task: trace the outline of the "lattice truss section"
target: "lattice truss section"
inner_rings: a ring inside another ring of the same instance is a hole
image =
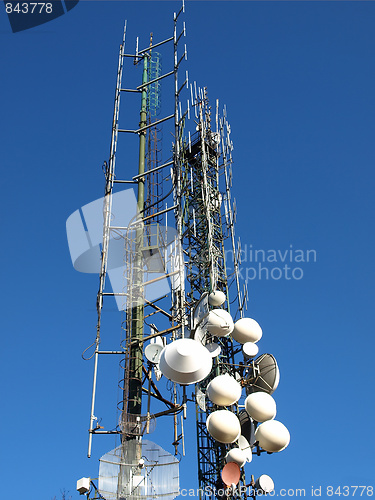
[[[232,303],[234,311],[230,311],[233,317],[242,317],[245,293],[241,293],[238,269],[239,265],[238,258],[239,253],[234,243],[234,212],[232,205],[230,189],[231,185],[232,144],[230,140],[230,128],[225,117],[219,117],[218,102],[216,106],[216,125],[214,130],[211,122],[212,117],[206,90],[198,89],[192,101],[198,130],[180,144],[181,183],[182,231],[181,235],[186,263],[188,285],[186,290],[187,304],[192,310],[204,292],[222,290],[229,300],[229,288],[233,283],[235,287]],[[203,404],[196,404],[197,420],[198,477],[202,496],[209,496],[209,492],[222,487],[220,472],[225,464],[225,456],[229,447],[214,440],[207,431],[206,424],[207,417],[216,407],[207,399]],[[214,359],[213,368],[209,377],[196,386],[197,395],[204,393],[210,380],[219,374],[228,373],[235,376],[235,351],[231,338],[203,338],[203,344],[213,340],[220,345],[221,353],[219,357]],[[228,279],[226,259],[226,248],[232,257],[231,272]],[[192,336],[197,335],[192,324]],[[236,404],[231,410],[238,413]],[[240,483],[245,484],[244,475]]]

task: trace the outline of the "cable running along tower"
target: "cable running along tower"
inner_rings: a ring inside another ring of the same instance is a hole
[[[256,321],[247,316],[247,290],[240,280],[241,246],[235,235],[236,207],[231,195],[233,144],[225,107],[221,114],[218,100],[211,107],[206,88],[190,83],[185,67],[187,58],[183,5],[173,17],[173,34],[160,42],[153,33],[144,49],[140,49],[138,39],[133,53],[126,52],[126,23],[119,55],[109,161],[104,163],[105,185],[99,290],[97,296],[97,323],[93,354],[94,366],[88,452],[91,457],[94,435],[115,435],[116,447],[101,457],[98,479],[82,478],[77,483],[77,490],[88,497],[112,500],[162,498],[170,500],[179,495],[179,463],[185,454],[186,419],[196,420],[199,498],[245,497],[272,491],[274,483],[268,475],[244,477],[254,455],[281,451],[289,444],[289,433],[281,422],[275,421],[276,405],[271,395],[278,385],[279,373],[275,358],[268,353],[257,356],[262,330]],[[97,387],[100,359],[109,355],[120,365],[119,398],[114,426],[102,425],[97,414]],[[119,312],[120,345],[104,348],[109,342],[105,336],[112,327],[111,319],[106,326],[105,310],[114,299]],[[159,422],[165,429],[163,442],[154,443],[149,436]]]

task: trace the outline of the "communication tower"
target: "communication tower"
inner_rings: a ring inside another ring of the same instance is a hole
[[[139,39],[133,53],[125,52],[126,23],[119,55],[109,160],[104,165],[105,183],[99,290],[97,296],[97,324],[93,355],[94,367],[88,453],[91,457],[93,436],[114,434],[118,445],[100,459],[99,477],[97,481],[85,477],[78,481],[76,490],[90,498],[121,499],[176,498],[179,490],[179,460],[185,454],[184,419],[196,418],[199,489],[201,498],[222,498],[224,494],[244,498],[255,495],[256,487],[266,493],[273,489],[273,481],[266,475],[246,480],[244,464],[260,453],[281,451],[289,443],[289,434],[283,424],[274,420],[275,404],[271,394],[277,388],[279,373],[275,357],[265,353],[255,359],[262,331],[257,322],[245,316],[247,305],[247,290],[240,280],[241,249],[235,235],[236,207],[231,195],[233,144],[225,107],[221,114],[218,101],[210,107],[207,90],[189,82],[187,70],[183,71],[187,59],[183,5],[173,17],[173,32],[169,38],[156,42],[152,33],[146,47],[139,50]],[[103,429],[95,415],[99,357],[110,355],[120,358],[120,399],[117,409],[117,426],[113,429]],[[102,350],[103,312],[110,297],[114,297],[119,310],[122,342],[112,350]],[[154,426],[162,417],[172,423],[171,440],[155,444],[148,438]],[[127,158],[117,167],[121,136],[136,137],[138,144],[130,139],[134,153],[126,146]],[[124,129],[123,122],[136,124],[136,117],[128,115],[135,102],[140,103],[139,125]],[[128,77],[132,72],[141,79],[137,84],[123,85],[123,72]],[[173,453],[162,449],[172,445]],[[134,167],[134,157],[138,162],[138,172]],[[132,177],[122,178],[126,172]]]

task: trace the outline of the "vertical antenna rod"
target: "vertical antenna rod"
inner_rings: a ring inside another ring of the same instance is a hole
[[[100,340],[101,315],[103,304],[103,296],[107,267],[109,239],[110,239],[110,228],[112,204],[112,193],[115,176],[115,158],[117,145],[119,112],[124,53],[126,32],[126,23],[125,21],[122,46],[120,46],[115,97],[111,141],[109,163],[105,173],[106,179],[105,194],[103,212],[104,219],[103,232],[103,241],[99,290],[97,296],[97,313],[98,317],[97,321],[94,360],[94,370],[92,395],[89,434],[88,453],[88,458],[91,458],[92,438],[94,427],[94,423],[96,419],[94,414],[99,350]]]

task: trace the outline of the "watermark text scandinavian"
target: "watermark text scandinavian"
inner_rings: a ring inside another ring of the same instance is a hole
[[[304,265],[317,262],[317,251],[314,249],[303,249],[295,248],[290,243],[289,248],[279,249],[264,249],[254,248],[252,244],[248,245],[246,244],[237,251],[236,256],[238,263],[238,271],[242,279],[246,282],[256,280],[273,280],[277,281],[281,279],[290,280],[301,280],[304,276]],[[227,270],[230,274],[234,267],[234,254],[232,250],[226,250],[225,254],[225,258],[227,265]]]

